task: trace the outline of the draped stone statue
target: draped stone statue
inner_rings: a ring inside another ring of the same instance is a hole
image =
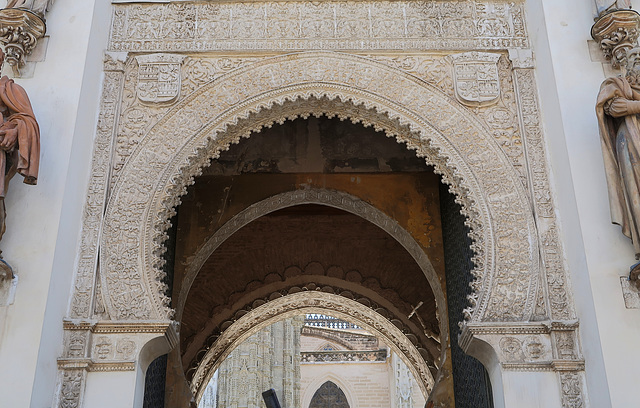
[[[0,77],[0,110],[1,114],[0,125],[0,241],[6,229],[5,222],[6,217],[4,200],[9,182],[15,174],[20,174],[24,179],[24,183],[34,185],[37,181],[39,163],[40,137],[40,131],[27,94],[24,89],[6,76]],[[0,49],[0,68],[4,60],[4,53]]]
[[[627,9],[631,8],[631,0],[595,0],[596,2],[597,11],[598,15],[600,15],[605,12],[615,10],[623,9]]]
[[[8,0],[6,8],[22,8],[30,10],[43,16],[48,9],[49,5],[54,2],[52,0]]]
[[[637,259],[640,259],[640,111],[640,48],[632,48],[627,53],[627,75],[606,79],[601,86],[596,106],[607,181],[612,222],[621,226],[623,234],[632,239]],[[630,276],[639,287],[640,262],[632,266]]]

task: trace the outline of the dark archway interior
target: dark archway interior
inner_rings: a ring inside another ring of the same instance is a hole
[[[209,257],[193,282],[181,312],[180,346],[169,355],[166,386],[166,406],[187,406],[190,395],[186,382],[211,343],[241,312],[292,290],[323,290],[347,294],[376,310],[406,332],[430,366],[435,377],[438,369],[454,373],[449,356],[441,362],[441,348],[450,356],[448,336],[441,334],[433,292],[423,272],[406,250],[385,231],[356,215],[324,205],[301,205],[278,210],[259,218],[237,231]],[[169,235],[166,271],[175,308],[189,263],[212,234],[241,211],[255,203],[280,193],[309,188],[318,188],[345,192],[370,204],[394,220],[412,236],[428,256],[439,278],[441,289],[446,293],[445,256],[440,209],[442,194],[448,195],[432,168],[396,140],[362,125],[336,119],[310,117],[286,122],[264,130],[258,135],[242,141],[221,154],[187,191]],[[447,375],[439,386],[439,400],[454,405],[453,375]],[[462,287],[461,299],[466,296],[469,287]],[[469,276],[470,263],[462,267]]]

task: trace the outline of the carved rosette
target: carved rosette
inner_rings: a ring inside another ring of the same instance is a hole
[[[42,38],[46,31],[46,25],[44,19],[36,14],[28,10],[16,8],[0,9],[0,40],[5,48],[6,60],[13,68],[15,74],[19,76],[19,69],[25,65],[25,59],[33,50],[37,44],[38,39]]]
[[[591,30],[591,37],[598,42],[604,54],[605,58],[611,61],[612,65],[616,68],[626,65],[626,54],[627,50],[634,47],[640,33],[640,14],[632,10],[617,10],[604,14],[597,19]]]

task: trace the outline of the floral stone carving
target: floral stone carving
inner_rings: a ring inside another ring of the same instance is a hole
[[[42,38],[46,31],[45,18],[29,10],[20,8],[5,8],[0,11],[0,42],[4,45],[6,53],[6,60],[12,67],[16,75],[20,76],[20,69],[25,65],[25,57],[32,52],[37,44],[38,39]]]
[[[612,65],[616,68],[625,66],[627,61],[626,54],[629,49],[633,48],[640,34],[640,14],[632,10],[627,9],[623,10],[615,9],[601,15],[596,21],[591,30],[591,37],[598,42],[603,53],[606,59],[611,61]]]

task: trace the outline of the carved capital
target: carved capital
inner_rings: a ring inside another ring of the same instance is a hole
[[[616,68],[626,65],[626,54],[627,50],[635,46],[637,40],[640,33],[640,14],[632,10],[615,10],[604,14],[597,19],[591,30],[592,38],[598,42],[603,53],[606,59],[611,61],[612,65]]]
[[[20,68],[25,65],[25,59],[33,50],[37,44],[38,39],[42,38],[46,31],[46,25],[44,19],[36,14],[28,10],[14,8],[0,9],[0,41],[5,47],[5,59],[12,67],[16,75],[20,74]]]
[[[493,323],[470,323],[464,326],[459,342],[462,349],[473,355],[473,351],[479,341],[483,342],[491,347],[505,370],[520,371],[580,371],[584,369],[584,362],[577,341],[577,333],[578,323],[574,321],[549,321],[536,323],[513,323],[509,324]]]

